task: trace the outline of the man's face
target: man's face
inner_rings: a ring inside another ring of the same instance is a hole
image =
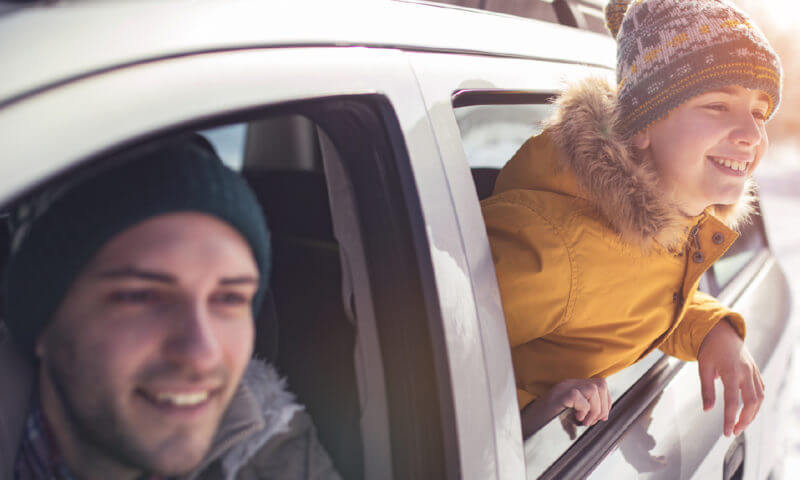
[[[764,122],[769,103],[765,94],[757,90],[746,89],[740,86],[730,86],[694,97],[671,112],[635,138],[637,146],[645,149],[658,171],[662,185],[684,209],[685,213],[692,215],[698,214],[711,204],[734,204],[742,194],[745,182],[767,150],[768,141]]]
[[[251,303],[257,289],[258,271],[248,244],[233,228],[215,218],[197,213],[182,213],[157,216],[120,233],[102,247],[69,289],[53,320],[36,344],[41,363],[42,398],[46,414],[57,430],[61,426],[86,447],[127,468],[165,474],[187,473],[202,460],[253,351],[254,331]]]

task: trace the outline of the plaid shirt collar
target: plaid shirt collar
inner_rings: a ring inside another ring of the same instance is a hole
[[[49,425],[42,411],[38,389],[33,396],[31,408],[26,422],[22,440],[16,458],[14,472],[14,480],[78,480],[70,471],[57,446]],[[154,476],[142,477],[142,480],[169,480],[164,477]]]

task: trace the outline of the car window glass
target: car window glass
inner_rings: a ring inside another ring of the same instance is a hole
[[[489,11],[576,27],[585,30],[608,35],[603,12],[603,8],[606,2],[599,0],[575,0],[565,1],[543,0],[431,0],[432,2]]]
[[[760,218],[757,218],[743,227],[740,236],[722,257],[713,265],[713,271],[718,289],[722,289],[735,277],[737,273],[749,263],[766,244],[760,225]]]
[[[555,108],[550,104],[524,104],[520,105],[475,105],[456,108],[455,113],[468,162],[471,168],[493,168],[500,169],[513,155],[526,140],[542,131],[544,122]]]
[[[247,123],[236,123],[238,124],[226,125],[199,131],[197,133],[205,137],[212,144],[224,163],[231,168],[237,171],[241,171],[243,166],[247,127]]]
[[[567,412],[555,418],[538,431],[524,440],[524,446],[526,469],[526,475],[528,479],[535,479],[542,475],[589,427],[575,425],[569,421],[569,413]],[[665,355],[661,351],[655,350],[635,364],[607,378],[607,382],[613,403],[618,400],[655,364]]]

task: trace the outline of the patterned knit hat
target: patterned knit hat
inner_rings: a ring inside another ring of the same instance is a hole
[[[224,165],[208,142],[202,137],[193,134],[150,143],[125,152],[108,161],[111,167],[82,179],[47,198],[43,195],[36,199],[39,205],[28,204],[24,207],[30,218],[18,221],[6,278],[6,324],[16,343],[25,352],[32,355],[36,338],[48,324],[75,278],[103,245],[119,233],[149,218],[173,212],[199,212],[213,216],[225,222],[240,233],[249,244],[260,274],[260,284],[253,301],[253,312],[256,317],[268,283],[270,260],[270,246],[268,232],[260,205],[243,178]]]
[[[611,0],[605,9],[606,25],[617,41],[617,75],[621,128],[624,133],[631,134],[646,128],[692,97],[725,86],[736,85],[765,92],[769,98],[768,119],[777,110],[780,100],[782,70],[779,59],[763,34],[746,14],[726,0]]]

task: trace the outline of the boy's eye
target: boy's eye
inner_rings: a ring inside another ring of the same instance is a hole
[[[146,289],[140,290],[121,290],[112,292],[110,296],[111,301],[115,303],[134,304],[140,304],[153,303],[159,301],[160,297],[157,291]]]
[[[706,105],[706,108],[716,111],[726,111],[728,110],[727,105],[718,103],[716,103],[712,104]]]

